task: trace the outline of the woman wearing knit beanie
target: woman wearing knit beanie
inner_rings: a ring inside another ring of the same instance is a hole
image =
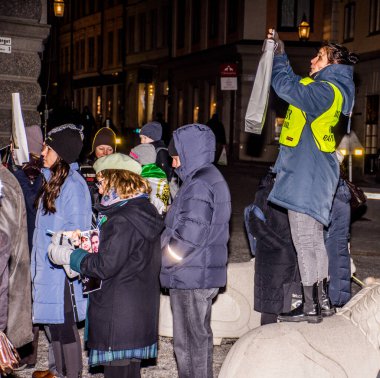
[[[73,278],[68,267],[57,266],[51,263],[47,257],[48,247],[51,241],[51,235],[60,230],[71,231],[77,229],[88,230],[91,225],[91,199],[86,183],[78,172],[77,160],[81,151],[83,136],[82,131],[72,124],[65,124],[50,131],[45,141],[42,152],[43,166],[42,172],[44,177],[43,184],[36,202],[38,208],[36,218],[31,263],[31,268],[33,287],[33,323],[46,325],[50,331],[56,367],[59,375],[69,378],[78,378],[82,370],[82,362],[81,345],[76,323],[85,319],[86,309],[86,300],[83,296],[81,284],[77,278]],[[54,377],[53,372],[46,371],[45,378]],[[68,243],[67,239],[61,239],[61,244]],[[38,372],[39,376],[44,372]]]
[[[97,131],[93,140],[92,147],[92,151],[88,157],[85,163],[81,165],[80,169],[81,173],[85,179],[89,189],[91,196],[92,204],[94,205],[98,203],[100,199],[98,191],[95,185],[96,179],[95,170],[94,172],[93,166],[96,160],[104,156],[112,154],[116,152],[116,134],[111,128],[107,127],[103,127]]]

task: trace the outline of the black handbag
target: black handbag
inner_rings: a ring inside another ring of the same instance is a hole
[[[351,197],[350,202],[351,210],[354,211],[363,206],[366,205],[367,198],[362,189],[351,182],[345,178],[344,179],[344,180],[350,192]]]

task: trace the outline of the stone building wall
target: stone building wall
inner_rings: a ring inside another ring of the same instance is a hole
[[[41,69],[41,54],[44,48],[44,42],[49,34],[50,27],[46,22],[46,0],[11,0],[7,1],[0,1],[0,37],[11,38],[11,53],[0,53],[0,147],[3,147],[9,143],[12,121],[12,104],[11,93],[20,92],[21,104],[25,126],[40,124],[40,118],[37,109],[41,99],[41,90],[38,80]]]

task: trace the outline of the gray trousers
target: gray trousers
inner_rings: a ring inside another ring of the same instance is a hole
[[[176,356],[178,371],[179,378],[213,378],[213,372],[212,366],[213,356],[213,336],[210,324],[211,320],[211,312],[212,302],[218,293],[219,289],[211,288],[213,289],[200,289],[188,290],[170,289],[170,299],[173,316],[173,335],[174,351]]]
[[[323,225],[309,215],[300,213],[294,211],[288,210],[288,215],[292,238],[296,251],[302,284],[305,286],[312,286],[314,283],[319,282],[328,277],[328,257],[324,242]]]

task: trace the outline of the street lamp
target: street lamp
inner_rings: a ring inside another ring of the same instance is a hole
[[[57,17],[63,17],[64,15],[64,9],[65,5],[64,0],[54,0],[54,15]]]
[[[309,24],[306,20],[306,18],[305,14],[304,14],[301,22],[298,27],[298,32],[299,38],[300,40],[305,42],[309,40],[310,29],[310,25]]]
[[[338,147],[338,150],[344,155],[349,155],[348,169],[349,180],[351,183],[352,179],[352,155],[359,156],[363,156],[363,147],[358,138],[355,132],[351,130],[351,132],[343,137]]]

